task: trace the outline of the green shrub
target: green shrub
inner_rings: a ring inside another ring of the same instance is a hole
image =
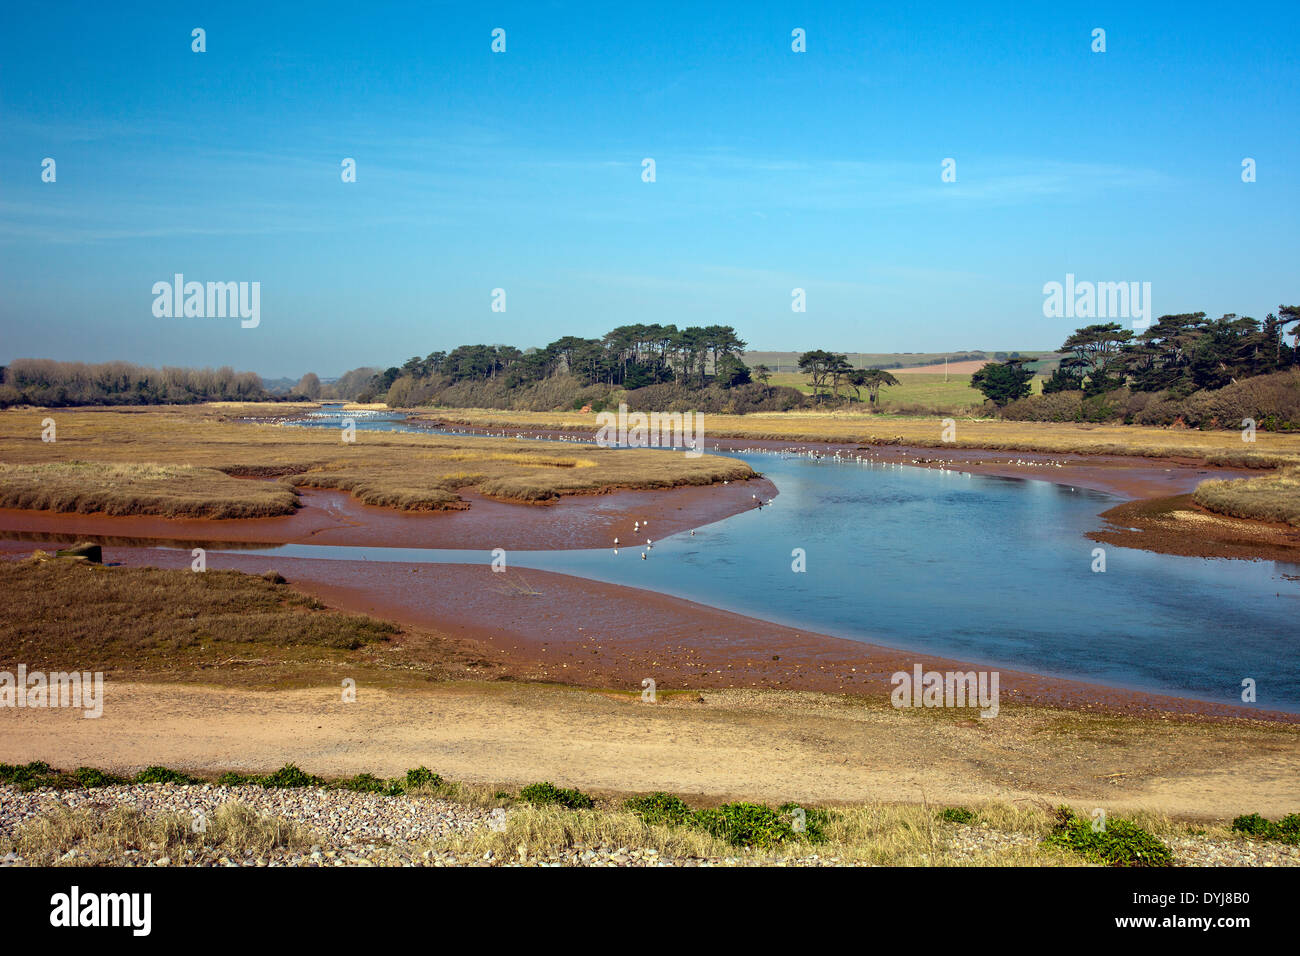
[[[1233,820],[1231,830],[1254,836],[1267,836],[1274,827],[1272,823],[1258,813],[1239,816]]]
[[[360,792],[382,794],[388,796],[398,796],[404,792],[403,784],[400,780],[387,781],[368,773],[362,773],[355,776],[337,781],[330,786],[334,788]]]
[[[1164,843],[1129,820],[1113,817],[1100,832],[1094,830],[1091,822],[1076,816],[1070,808],[1062,807],[1057,809],[1057,821],[1052,831],[1044,841],[1045,845],[1072,850],[1090,861],[1107,865],[1141,867],[1170,866],[1174,862],[1172,852]]]
[[[405,778],[405,788],[411,790],[425,788],[436,788],[442,786],[444,782],[440,775],[421,766],[407,771]]]
[[[254,779],[257,783],[266,788],[293,788],[316,787],[323,785],[325,781],[321,778],[306,773],[292,763],[288,763],[270,775]]]
[[[235,772],[228,772],[219,776],[216,781],[218,785],[223,786],[232,787],[259,783],[259,778],[253,775],[242,774]]]
[[[292,763],[288,763],[278,770],[268,775],[253,775],[234,772],[227,772],[218,777],[217,784],[223,786],[259,785],[265,788],[299,788],[324,786],[325,782],[322,778],[308,774]]]
[[[200,782],[197,778],[162,766],[154,765],[146,768],[136,775],[133,782],[139,784],[161,783],[192,784]]]
[[[939,812],[939,819],[945,822],[964,825],[972,822],[975,818],[975,814],[971,811],[963,807],[950,807]]]
[[[90,767],[81,767],[70,773],[51,768],[49,764],[42,761],[34,761],[24,765],[11,765],[0,763],[0,783],[13,785],[24,791],[42,788],[68,789],[75,788],[91,788],[129,783],[126,778]]]
[[[126,778],[89,767],[80,767],[72,774],[83,788],[93,788],[105,786],[125,784],[129,782]]]
[[[826,841],[829,821],[829,814],[825,810],[817,808],[805,808],[795,803],[787,803],[778,808],[778,812],[792,819],[792,826],[795,830],[796,837],[801,837],[811,843],[821,843]],[[803,810],[803,827],[802,831],[793,827],[794,814],[798,810]]]
[[[559,788],[548,782],[540,782],[525,787],[520,793],[520,799],[535,805],[559,805],[571,809],[590,809],[595,805],[591,797],[575,789]]]
[[[44,787],[64,788],[75,785],[75,780],[54,770],[44,761],[34,761],[23,765],[12,765],[0,763],[0,783],[15,785],[23,792]]]
[[[681,826],[686,824],[692,815],[691,808],[680,798],[667,792],[656,792],[643,796],[631,798],[625,802],[624,807],[641,818],[646,824],[655,825]]]
[[[692,816],[691,824],[738,847],[769,848],[797,839],[790,816],[765,805],[740,802],[698,811]]]
[[[1285,816],[1275,823],[1256,813],[1235,817],[1231,827],[1233,831],[1267,840],[1273,840],[1291,844],[1300,844],[1300,814],[1294,813]]]

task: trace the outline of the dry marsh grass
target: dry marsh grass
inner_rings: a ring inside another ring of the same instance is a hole
[[[0,618],[7,622],[0,634],[0,660],[57,670],[74,666],[83,670],[162,668],[169,670],[214,667],[234,657],[267,655],[278,649],[296,649],[315,658],[341,659],[346,652],[387,640],[399,631],[392,624],[334,611],[274,580],[233,571],[193,571],[98,566],[81,562],[53,561],[0,562]]]
[[[533,858],[558,849],[608,847],[653,849],[666,858],[733,858],[745,863],[816,856],[859,865],[898,866],[1087,866],[1078,856],[1041,844],[1051,830],[1054,816],[1047,806],[1017,807],[1005,804],[977,805],[972,824],[961,825],[943,822],[935,805],[867,804],[827,808],[823,842],[795,841],[774,849],[740,848],[708,833],[685,826],[652,825],[619,806],[575,811],[552,806],[517,805],[508,812],[503,830],[484,829],[432,842],[436,847],[479,858],[490,852],[499,859]],[[1134,821],[1156,835],[1186,834],[1191,829],[1158,815],[1138,814]]]
[[[267,517],[292,513],[298,507],[297,491],[284,485],[240,480],[215,469],[173,465],[70,461],[15,465],[0,463],[0,507],[82,513],[105,513],[111,515],[158,515],[166,517],[237,518]]]
[[[1000,421],[956,418],[956,442],[942,442],[943,418],[898,416],[853,411],[796,411],[740,415],[711,414],[702,417],[705,436],[763,440],[905,445],[923,447],[950,447],[1063,454],[1098,454],[1201,459],[1213,464],[1268,468],[1289,464],[1300,464],[1300,433],[1258,432],[1252,449],[1244,451],[1240,432],[1165,428],[1140,426]],[[522,412],[456,408],[438,413],[447,420],[478,427],[553,430],[594,430],[594,415],[571,412]]]
[[[358,432],[354,443],[344,443],[334,430],[239,423],[235,416],[269,414],[265,405],[55,411],[57,442],[40,440],[43,411],[11,410],[0,414],[0,459],[10,467],[0,473],[0,502],[15,507],[199,517],[238,517],[289,513],[295,504],[293,486],[346,489],[364,503],[406,510],[436,510],[463,507],[462,489],[512,501],[545,502],[564,495],[709,484],[752,477],[753,471],[742,462],[713,456],[694,457],[648,450],[585,448],[580,452],[540,450],[535,443],[506,438],[465,438],[422,434]],[[259,482],[240,479],[253,477],[281,480]]]
[[[147,814],[121,806],[101,814],[89,809],[55,808],[25,823],[13,838],[0,841],[0,849],[18,853],[29,865],[88,865],[119,860],[123,849],[170,856],[175,862],[182,862],[186,851],[219,853],[239,859],[249,852],[258,857],[278,848],[295,848],[310,845],[312,835],[300,825],[254,811],[243,803],[229,802],[218,807],[198,833],[192,819],[179,814]],[[73,849],[77,856],[63,859]]]
[[[1192,496],[1196,502],[1209,510],[1234,517],[1285,523],[1300,528],[1300,467],[1276,474],[1241,480],[1214,480],[1202,482]]]

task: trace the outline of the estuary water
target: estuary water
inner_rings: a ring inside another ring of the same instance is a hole
[[[1097,571],[1096,544],[1083,536],[1101,525],[1098,514],[1119,500],[1101,493],[1042,481],[974,476],[960,472],[759,451],[717,452],[744,460],[779,487],[773,504],[636,548],[508,553],[510,567],[549,570],[658,592],[804,629],[982,664],[1240,705],[1242,680],[1255,680],[1260,708],[1300,712],[1300,565],[1165,556],[1107,546],[1104,571]],[[491,561],[491,552],[286,545],[266,553],[318,558],[475,563]],[[358,429],[407,430],[397,415],[355,420]],[[327,410],[310,423],[338,429],[338,412]],[[795,571],[800,548],[806,570]]]

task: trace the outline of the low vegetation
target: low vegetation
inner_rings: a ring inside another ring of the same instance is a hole
[[[198,778],[160,766],[149,766],[131,778],[90,767],[81,767],[71,772],[54,769],[46,762],[36,761],[20,765],[0,764],[0,784],[8,784],[24,791],[39,789],[87,789],[132,783],[142,784],[153,783],[191,784],[200,782]]]
[[[1284,523],[1300,528],[1300,468],[1292,468],[1279,473],[1241,480],[1213,480],[1202,482],[1194,492],[1193,500],[1209,510],[1235,517]]]
[[[942,418],[872,415],[855,411],[807,411],[784,414],[712,415],[704,420],[707,437],[802,442],[829,442],[866,445],[899,445],[930,448],[960,448],[1035,452],[1049,454],[1101,454],[1125,456],[1194,458],[1210,464],[1240,467],[1272,468],[1289,464],[1300,465],[1300,434],[1259,432],[1253,445],[1242,443],[1240,432],[1070,423],[1031,423],[985,419],[957,420],[953,442],[942,441],[945,428]],[[536,413],[465,409],[442,415],[441,420],[487,429],[525,429],[587,431],[593,427],[593,415],[570,412]]]
[[[1294,845],[1300,845],[1300,813],[1289,814],[1274,823],[1257,813],[1236,817],[1232,823],[1232,830],[1245,836],[1281,842]]]
[[[89,809],[56,808],[24,824],[12,839],[0,839],[0,849],[20,855],[28,865],[45,866],[68,863],[68,854],[75,851],[75,864],[92,865],[101,860],[115,861],[124,850],[162,852],[181,863],[187,853],[209,851],[235,858],[265,854],[273,849],[303,847],[311,843],[311,834],[300,825],[256,811],[236,801],[219,806],[201,828],[194,826],[194,818],[175,813],[147,814],[120,806],[101,814]]]
[[[439,797],[474,806],[495,807],[514,802],[511,794],[494,788],[446,780],[423,766],[409,770],[402,776],[387,779],[368,773],[332,780],[308,773],[291,762],[270,773],[256,774],[227,771],[209,779],[215,784],[228,787],[259,786],[268,789],[326,788],[393,796],[401,795]],[[208,778],[157,765],[148,767],[133,776],[126,776],[92,767],[81,767],[71,771],[56,769],[41,760],[17,765],[0,763],[0,785],[11,785],[23,791],[42,789],[69,790],[135,784],[193,785],[208,782]],[[577,791],[556,791],[567,796],[568,800],[542,801],[575,809],[592,806],[591,798]],[[528,800],[522,792],[519,799]]]
[[[524,787],[519,794],[523,801],[538,806],[556,805],[572,810],[589,809],[594,806],[594,801],[590,796],[575,789],[560,788],[548,782],[541,782]]]
[[[218,785],[342,789],[393,797],[438,798],[481,808],[508,808],[498,825],[432,841],[430,845],[474,856],[507,860],[571,847],[622,847],[654,850],[663,856],[752,860],[807,857],[870,865],[1052,865],[1169,866],[1174,855],[1161,836],[1261,839],[1300,844],[1300,814],[1290,814],[1274,823],[1255,813],[1238,817],[1231,825],[1179,824],[1157,815],[1140,814],[1133,819],[1114,817],[1098,828],[1066,806],[1053,811],[996,804],[935,810],[928,806],[871,803],[827,808],[736,802],[694,808],[676,794],[656,792],[619,800],[595,797],[548,783],[532,784],[515,793],[492,786],[448,781],[422,766],[390,779],[367,773],[329,781],[289,764],[269,774],[224,774],[214,780]],[[11,841],[0,840],[0,853],[13,849],[31,863],[58,863],[69,849],[77,848],[82,864],[118,850],[151,845],[154,852],[216,849],[232,855],[307,844],[312,835],[283,821],[259,815],[236,801],[222,805],[205,832],[194,832],[189,819],[168,816],[146,817],[119,808],[99,817],[60,808],[29,823]],[[193,784],[205,778],[160,767],[150,767],[130,778],[93,768],[64,772],[36,762],[18,766],[0,764],[0,784],[20,787],[87,788],[129,783]]]
[[[1131,820],[1115,817],[1098,824],[1078,816],[1068,806],[1057,809],[1057,819],[1052,831],[1044,841],[1046,845],[1070,850],[1091,862],[1113,866],[1136,867],[1151,867],[1170,866],[1174,863],[1173,855],[1168,846]]]
[[[25,662],[29,667],[60,671],[71,660],[82,670],[153,669],[197,671],[251,653],[260,656],[277,649],[301,649],[315,657],[340,655],[376,642],[385,642],[398,632],[395,626],[375,619],[336,612],[268,577],[223,570],[192,571],[100,566],[79,561],[0,561],[0,615],[6,623],[0,635],[0,662]]]
[[[298,491],[283,484],[241,480],[211,468],[168,465],[69,461],[19,465],[0,463],[0,507],[64,512],[222,519],[267,517],[293,513],[298,506]]]
[[[0,415],[0,506],[118,514],[153,514],[171,517],[252,517],[291,513],[297,505],[297,487],[345,489],[367,504],[417,511],[468,507],[460,495],[466,490],[510,501],[545,502],[566,495],[698,485],[753,477],[745,463],[709,455],[694,458],[651,450],[595,447],[548,449],[512,438],[457,437],[425,434],[360,432],[351,444],[333,430],[240,423],[229,418],[241,409],[205,407],[140,410],[71,411],[55,413],[56,441],[42,442],[42,413],[13,410]],[[271,411],[269,406],[245,406],[246,415]]]
[[[946,808],[939,813],[939,819],[944,822],[960,825],[966,825],[972,823],[975,819],[975,814],[967,808],[961,807],[954,807],[950,808]]]

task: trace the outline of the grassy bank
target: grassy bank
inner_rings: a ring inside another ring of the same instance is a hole
[[[238,423],[236,415],[283,414],[283,407],[225,406],[63,411],[51,413],[57,425],[57,441],[41,441],[43,412],[8,410],[0,418],[0,506],[79,512],[225,518],[287,514],[295,508],[295,487],[345,488],[364,503],[406,510],[437,510],[466,507],[460,493],[467,490],[508,501],[543,502],[567,495],[708,484],[751,477],[754,473],[743,463],[712,456],[694,458],[652,451],[591,448],[542,452],[535,445],[511,439],[464,439],[422,434],[357,432],[354,443],[345,443],[337,430]],[[276,479],[255,483],[241,478]]]
[[[1243,443],[1239,431],[1206,431],[1135,426],[955,419],[955,441],[944,442],[945,421],[941,418],[872,414],[856,410],[831,412],[793,412],[776,415],[705,415],[702,423],[706,438],[721,438],[961,448],[1035,452],[1051,454],[1098,454],[1199,459],[1211,464],[1267,468],[1300,462],[1300,434],[1258,432],[1254,444]],[[595,433],[594,416],[574,412],[533,413],[458,409],[427,412],[426,417],[491,429],[560,429]]]
[[[1193,496],[1195,502],[1210,510],[1235,517],[1283,523],[1300,528],[1300,468],[1291,468],[1276,474],[1235,481],[1214,480],[1200,483]]]
[[[319,664],[351,660],[358,649],[387,642],[400,631],[388,622],[336,612],[291,589],[278,575],[259,576],[220,570],[203,571],[109,567],[56,559],[0,562],[0,615],[7,623],[0,635],[0,659],[11,672],[20,661],[31,669],[169,673],[176,679],[228,680],[248,671],[236,662]]]
[[[0,463],[0,507],[51,511],[119,515],[158,515],[166,517],[251,518],[290,514],[297,508],[297,491],[284,485],[243,481],[215,469],[184,466],[70,461],[15,465]]]

